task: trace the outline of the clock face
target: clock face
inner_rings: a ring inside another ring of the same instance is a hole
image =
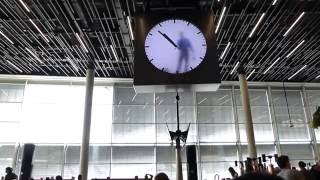
[[[157,69],[173,74],[180,73],[184,73],[192,70],[198,66],[202,62],[206,55],[207,47],[206,40],[200,29],[188,21],[175,19],[163,21],[154,26],[149,32],[145,40],[145,51],[148,59]]]

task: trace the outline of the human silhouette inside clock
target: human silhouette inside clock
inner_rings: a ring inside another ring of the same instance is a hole
[[[178,62],[177,69],[177,73],[181,71],[182,65],[184,62],[184,67],[183,71],[187,71],[189,66],[189,63],[190,53],[194,52],[191,44],[188,38],[184,37],[183,31],[179,33],[180,37],[180,38],[177,43],[178,50],[180,51]]]

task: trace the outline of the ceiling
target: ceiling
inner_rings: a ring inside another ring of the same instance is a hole
[[[215,15],[214,22],[218,27],[216,35],[218,48],[219,64],[221,71],[222,80],[227,81],[237,80],[237,74],[234,70],[239,64],[243,64],[250,81],[283,81],[316,82],[320,75],[320,1],[316,0],[204,0],[2,0],[0,4],[0,74],[44,75],[49,76],[85,76],[85,71],[89,60],[94,60],[96,68],[96,77],[106,77],[129,78],[133,77],[133,42],[129,29],[128,19],[134,24],[134,14],[138,12],[155,11],[166,9],[177,10],[185,10],[200,9],[204,11],[211,9]]]

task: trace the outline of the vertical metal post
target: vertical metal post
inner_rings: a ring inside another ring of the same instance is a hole
[[[240,135],[239,118],[238,120],[237,106],[235,96],[235,90],[234,86],[231,86],[231,94],[232,106],[234,121],[235,125],[236,139],[237,137],[236,144],[238,151],[238,157],[241,162],[243,159],[241,143]]]
[[[244,70],[241,66],[240,66],[238,70],[239,76],[241,96],[242,98],[242,103],[244,111],[245,119],[245,125],[247,138],[248,146],[248,153],[250,158],[256,158],[257,156],[255,141],[253,124],[252,119],[251,109],[250,105],[248,87],[246,77]]]
[[[16,143],[14,150],[14,156],[13,154],[12,164],[13,172],[16,172],[17,166],[18,157],[20,148],[20,144],[18,143]]]
[[[85,103],[84,116],[83,127],[82,142],[80,156],[80,173],[82,176],[82,180],[87,180],[88,176],[88,167],[89,153],[90,133],[91,120],[92,102],[93,91],[94,81],[94,68],[93,63],[89,63],[86,76],[86,88]]]
[[[278,130],[278,126],[275,114],[274,105],[272,99],[271,87],[269,85],[267,91],[267,96],[268,104],[269,114],[271,119],[273,130],[275,141],[276,149],[278,154],[281,154],[281,149],[279,135]]]
[[[308,125],[308,130],[310,135],[311,141],[313,148],[314,157],[317,163],[320,159],[319,154],[319,149],[318,149],[316,137],[315,132],[310,122],[312,118],[312,114],[310,110],[309,102],[308,101],[306,92],[305,87],[302,87],[302,97],[303,105],[305,113],[306,118],[306,122]]]

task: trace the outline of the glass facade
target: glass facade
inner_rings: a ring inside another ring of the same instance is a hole
[[[160,93],[136,94],[131,86],[95,86],[94,90],[89,161],[89,178],[132,178],[137,175],[142,178],[145,174],[154,174],[158,172],[166,172],[171,179],[175,179],[175,150],[171,143],[167,128],[176,131],[176,114],[175,93]],[[6,166],[18,166],[22,159],[17,157],[17,164],[14,163],[17,156],[21,157],[21,150],[24,143],[36,143],[33,164],[33,177],[37,178],[51,176],[61,175],[66,178],[76,177],[79,173],[80,150],[83,116],[85,87],[81,85],[33,84],[0,84],[0,168],[4,169]],[[200,179],[213,179],[214,175],[218,173],[222,177],[229,177],[227,170],[229,166],[234,166],[234,161],[245,159],[248,155],[246,144],[245,122],[239,87],[235,86],[221,88],[217,92],[180,93],[181,100],[179,110],[180,115],[181,129],[185,130],[190,125],[187,145],[197,145],[198,166]],[[318,157],[318,145],[320,141],[320,131],[309,128],[310,117],[320,103],[320,89],[312,89],[290,88],[287,92],[287,101],[283,90],[270,86],[263,87],[250,87],[249,92],[256,141],[258,154],[263,154],[271,155],[276,153],[289,155],[295,167],[299,159],[313,163]],[[186,166],[185,149],[182,150],[183,173],[186,178]]]

